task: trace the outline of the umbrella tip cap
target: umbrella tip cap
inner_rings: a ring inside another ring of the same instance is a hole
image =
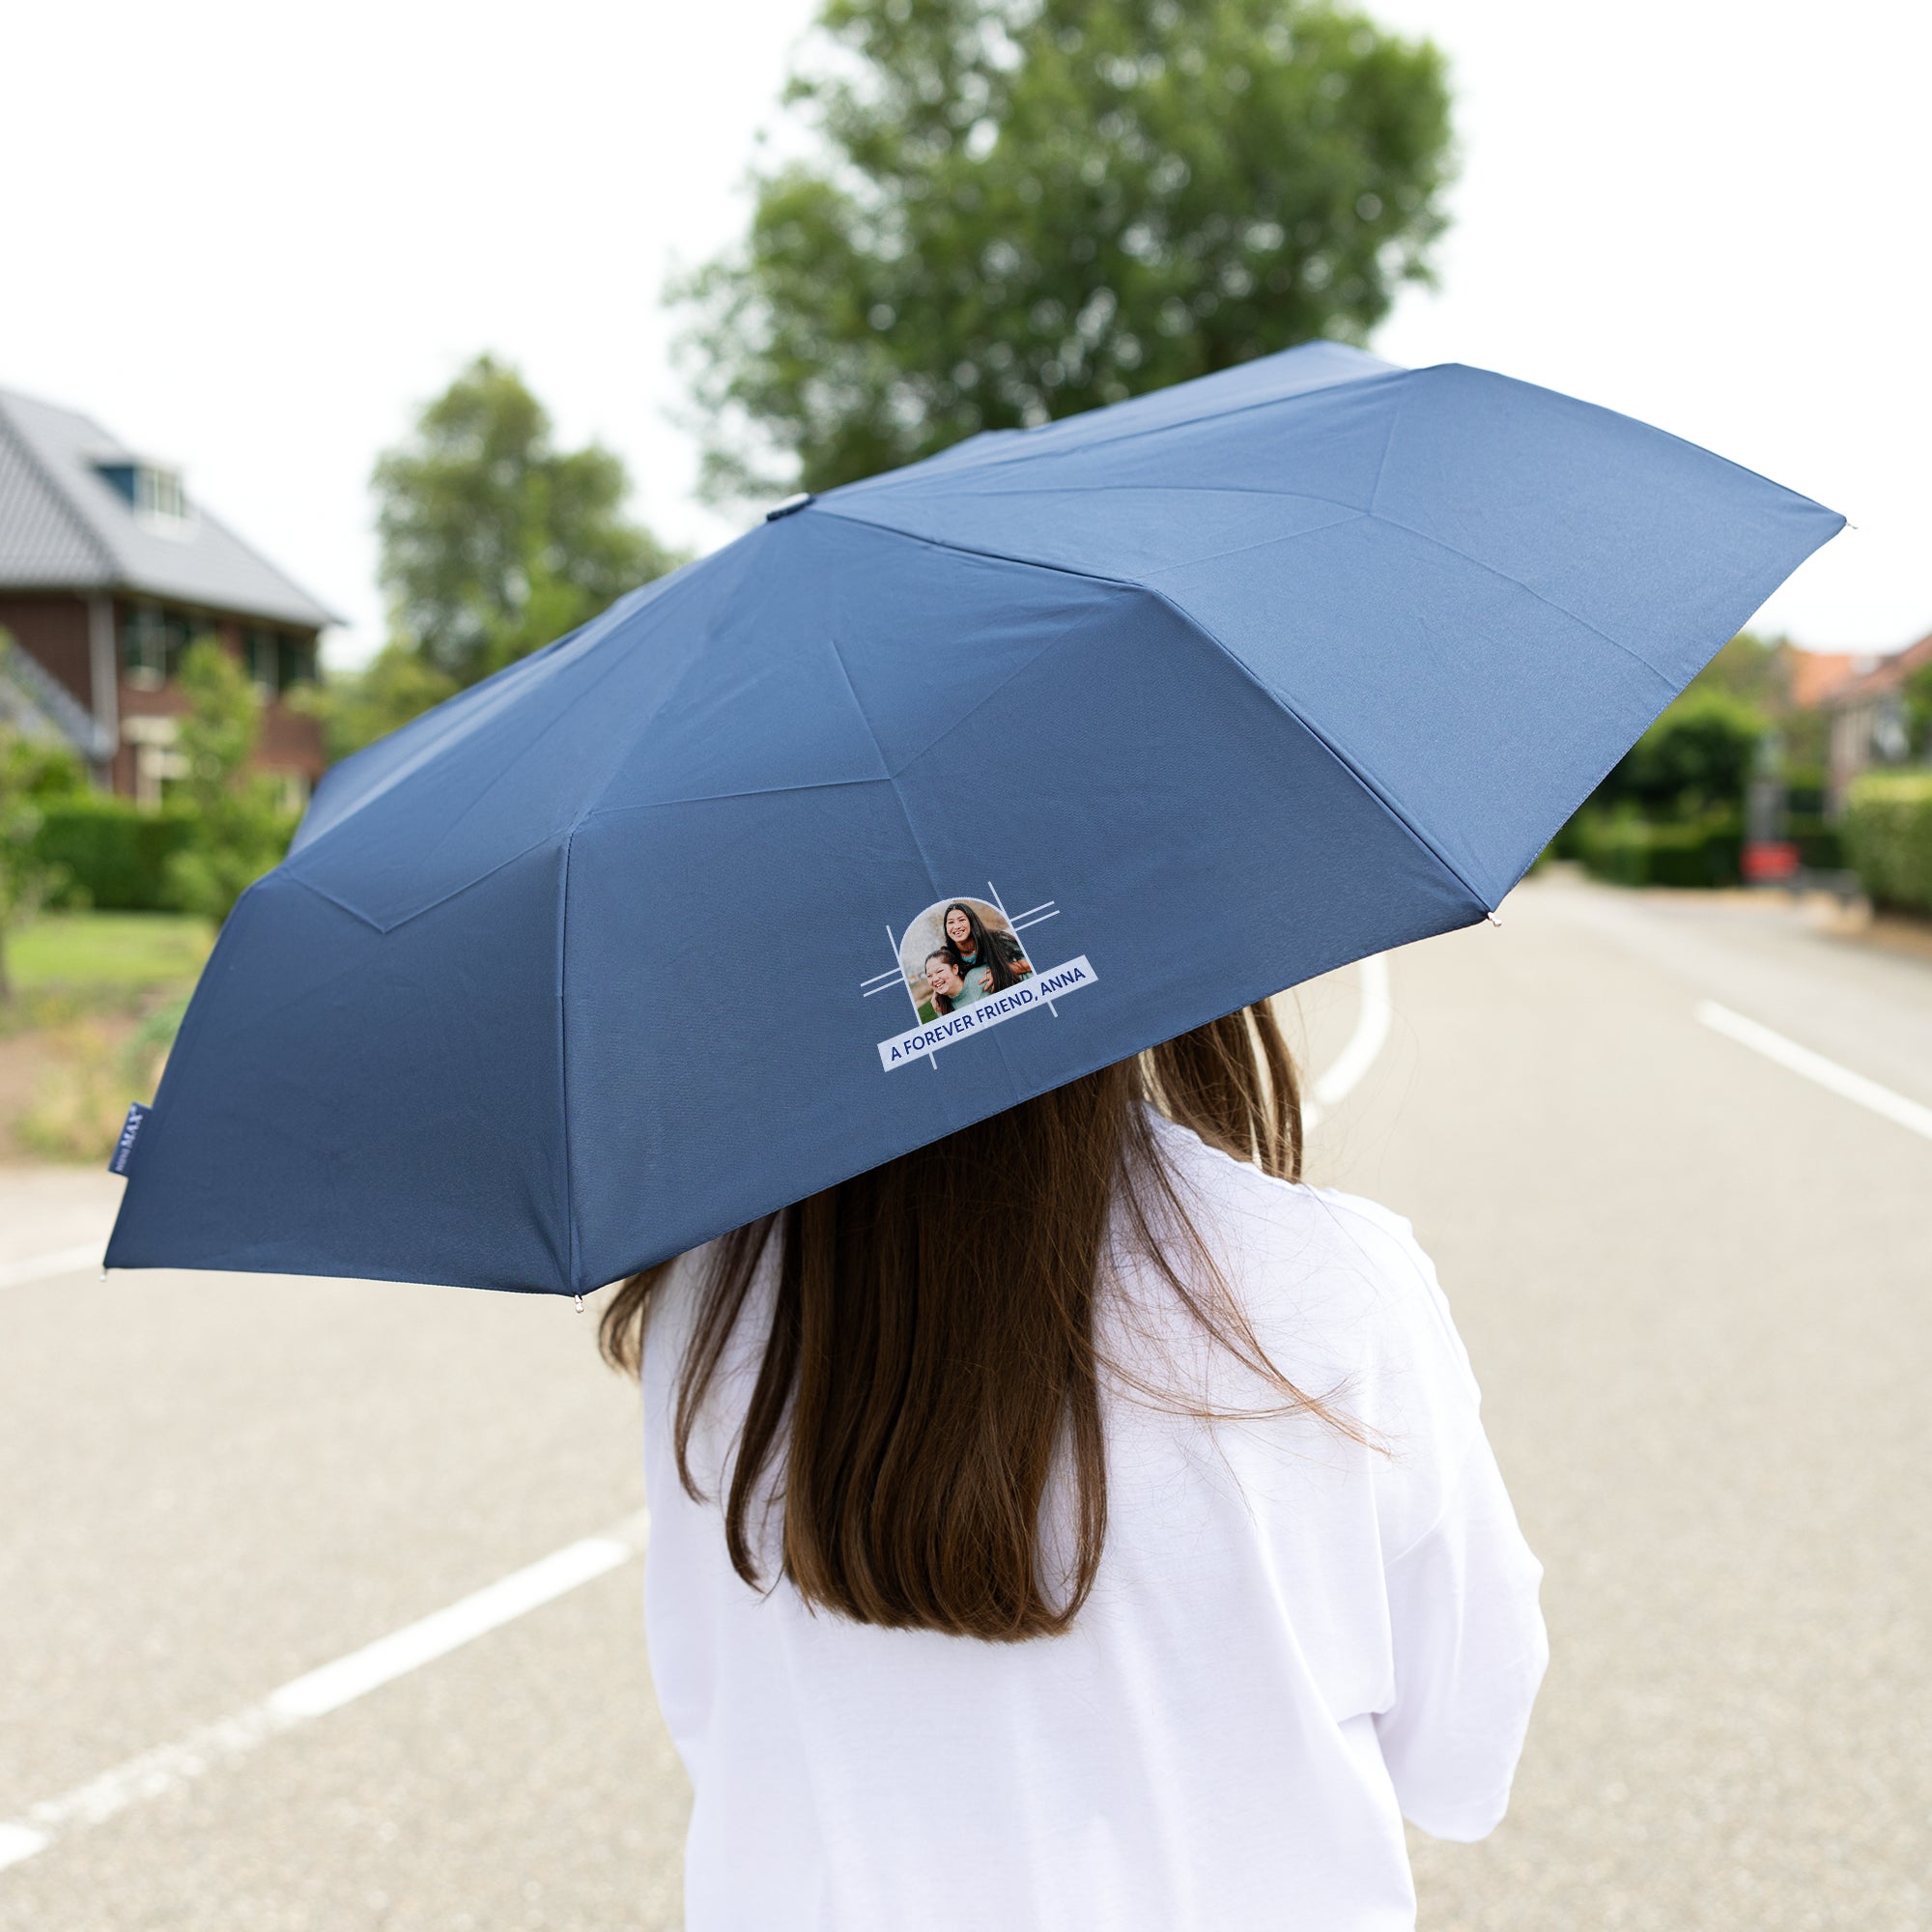
[[[793,514],[810,504],[815,498],[812,492],[798,492],[766,512],[765,521],[769,523]]]

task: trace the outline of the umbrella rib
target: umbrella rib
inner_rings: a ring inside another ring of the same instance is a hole
[[[516,850],[484,870],[452,887],[434,900],[413,907],[406,914],[386,923],[343,899],[299,870],[299,854],[268,876],[283,876],[380,934],[393,932],[481,885],[550,842],[552,835],[546,835]]]
[[[965,711],[952,719],[931,738],[911,752],[892,776],[894,780],[932,751],[1064,642],[1080,619],[1070,617],[1052,637],[985,692]],[[1070,571],[1065,573],[1130,591],[1140,586],[1094,575]],[[870,526],[890,535],[904,537],[909,534],[886,526]],[[1030,559],[999,559],[1026,564]],[[980,552],[973,554],[992,556],[997,554]],[[1050,570],[1058,566],[1039,565]]]
[[[745,798],[798,794],[817,790],[854,788],[890,782],[892,775],[888,773],[861,778],[810,781],[792,784],[741,787],[724,791],[683,794],[616,805],[600,804],[586,810],[579,823],[632,812],[661,810],[678,806],[711,803]]]
[[[1489,911],[1489,901],[1436,844],[1412,822],[1374,778],[1363,769],[1284,696],[1272,689],[1211,627],[1156,585],[1144,581],[1010,555],[995,551],[897,529],[889,525],[872,524],[868,526],[908,541],[958,554],[982,556],[1025,568],[1036,568],[1086,581],[1104,583],[1154,598],[1221,654],[1271,702],[1293,719],[1466,894],[1477,906]],[[955,720],[933,743],[939,742],[965,720]],[[842,522],[867,522],[870,520],[841,517]],[[827,510],[824,515],[840,516],[837,511]]]
[[[1383,809],[1395,823],[1464,891],[1478,907],[1491,910],[1487,896],[1476,889],[1461,869],[1410,818],[1374,777],[1352,759],[1293,703],[1270,686],[1208,625],[1153,585],[1141,586],[1167,606],[1179,619],[1224,655],[1252,684],[1290,717]]]
[[[1395,435],[1404,413],[1404,396],[1399,393],[1390,412],[1381,450],[1378,456],[1375,476],[1372,481],[1365,513],[1374,518],[1382,478]]]
[[[928,879],[928,888],[937,896],[940,893],[936,871],[914,821],[897,775],[892,771],[890,762],[852,680],[836,637],[828,631],[827,641],[846,686],[852,703],[873,744],[900,814]],[[1020,1096],[1019,1083],[1013,1078],[1011,1065],[1002,1046],[1001,1060],[1013,1090],[1015,1104]],[[936,1057],[929,1052],[925,1057],[937,1071]],[[913,1002],[916,1021],[918,1009],[916,998]]]
[[[1350,522],[1369,520],[1373,513],[1324,498],[1308,497],[1301,500],[1321,502],[1338,513],[1333,519],[1301,529],[1282,532],[1220,550],[1190,556],[1160,566],[1161,571],[1188,569],[1278,545],[1285,545],[1338,528]],[[1001,560],[1094,577],[1096,581],[1120,583],[1131,587],[1152,587],[1151,578],[1119,579],[1083,571],[1041,557],[973,550],[974,555],[1000,556]],[[841,519],[890,534],[941,543],[945,548],[966,550],[965,546],[952,545],[940,539],[926,539],[894,526],[854,518]]]
[[[1254,497],[1271,500],[1290,500],[1316,503],[1362,515],[1362,506],[1344,503],[1332,497],[1310,492],[1217,484],[1191,484],[1175,488],[1151,484],[1106,484],[1082,482],[1077,486],[1082,496],[1104,494],[1132,494],[1167,496],[1177,494],[1223,496],[1234,495]],[[1067,494],[1068,484],[994,490],[976,494],[1007,499],[1028,497],[1059,497]]]
[[[891,786],[901,816],[928,878],[928,887],[936,895],[939,892],[935,869],[914,823],[902,789],[852,680],[836,637],[828,632],[826,641],[838,668],[852,704],[873,745],[880,763],[882,776]]]
[[[571,1113],[568,1093],[568,1010],[567,990],[569,890],[572,855],[578,825],[574,823],[564,840],[558,888],[555,958],[557,1070],[561,1127],[567,1287],[580,1293],[584,1286],[580,1280],[580,1247],[574,1195],[574,1168],[571,1141]]]
[[[1297,530],[1284,532],[1193,556],[1161,567],[1161,571],[1189,569],[1267,548],[1298,542],[1305,538],[1340,528],[1351,522],[1374,520],[1371,512],[1336,504],[1337,515],[1333,520]],[[1134,581],[1153,587],[1150,579]]]
[[[1652,673],[1674,696],[1678,686],[1636,649],[1626,644],[1587,619],[1503,570],[1449,543],[1378,511],[1370,513],[1377,521],[1424,542],[1508,584],[1578,626]]]
[[[443,730],[424,734],[421,743],[318,832],[298,836],[291,856],[306,851],[480,729],[529,685],[554,674],[561,663],[578,661],[636,611],[679,587],[688,571],[692,582],[708,558],[702,558],[623,596],[609,609],[538,650],[509,664],[490,677],[459,693],[425,718],[448,714]],[[411,731],[420,721],[411,721],[401,731]]]
[[[1674,696],[1679,687],[1638,651],[1612,637],[1594,624],[1509,574],[1461,549],[1383,513],[1378,507],[1381,480],[1391,447],[1404,413],[1405,398],[1399,395],[1390,421],[1369,497],[1367,516],[1432,545],[1510,584],[1541,604],[1575,622],[1655,675]]]

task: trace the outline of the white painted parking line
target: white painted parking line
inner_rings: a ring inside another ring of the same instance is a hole
[[[1911,1099],[1815,1052],[1715,1002],[1706,1000],[1697,1005],[1694,1016],[1707,1027],[1746,1046],[1806,1079],[1932,1141],[1932,1108]]]
[[[113,1768],[61,1797],[36,1804],[17,1819],[0,1822],[0,1869],[21,1862],[45,1848],[63,1831],[102,1821],[138,1801],[162,1795],[214,1766],[240,1757],[275,1735],[353,1701],[612,1570],[642,1551],[645,1522],[640,1515],[606,1534],[577,1542],[384,1638],[281,1686],[258,1703]]]
[[[1378,953],[1358,962],[1359,1001],[1355,1028],[1335,1062],[1312,1084],[1312,1095],[1303,1105],[1304,1128],[1311,1130],[1356,1087],[1374,1065],[1388,1037],[1393,1016],[1388,955]]]
[[[443,1609],[278,1689],[265,1702],[278,1717],[312,1718],[333,1710],[587,1582],[628,1560],[636,1552],[629,1542],[612,1537],[592,1537],[565,1548]]]
[[[50,1253],[0,1264],[0,1288],[27,1285],[100,1267],[105,1243],[95,1241]]]

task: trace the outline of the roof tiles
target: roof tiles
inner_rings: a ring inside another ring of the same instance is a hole
[[[0,389],[0,588],[123,589],[234,613],[319,628],[342,620],[198,503],[178,527],[143,516],[99,472],[101,460],[139,461],[85,414]]]

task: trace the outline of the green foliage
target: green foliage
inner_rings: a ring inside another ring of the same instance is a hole
[[[1776,733],[1780,763],[1786,768],[1823,765],[1828,755],[1829,717],[1819,709],[1800,709],[1793,700],[1794,663],[1800,655],[1786,639],[1764,640],[1749,633],[1741,633],[1728,641],[1691,682],[1686,696],[1717,690],[1754,709]]]
[[[167,881],[167,864],[187,842],[193,828],[192,813],[175,807],[147,812],[126,799],[84,792],[44,809],[36,844],[44,863],[60,867],[67,882],[51,902],[64,907],[144,913],[176,909]]]
[[[717,418],[706,472],[713,491],[778,491],[793,482],[757,472],[774,451],[804,488],[822,489],[930,453],[980,430],[1034,424],[1235,364],[1321,335],[1361,342],[1406,280],[1425,280],[1452,160],[1445,64],[1434,45],[1385,34],[1361,14],[1308,0],[830,0],[819,17],[835,61],[789,85],[821,137],[817,156],[758,174],[749,240],[671,292],[692,309],[701,394]]]
[[[1790,674],[1787,659],[1790,647],[1781,641],[1768,642],[1746,631],[1728,640],[1691,682],[1686,693],[1721,692],[1766,717],[1776,717],[1788,708]]]
[[[1841,835],[1837,827],[1826,821],[1822,814],[1788,811],[1784,828],[1786,838],[1796,847],[1801,867],[1813,871],[1836,871],[1847,866]]]
[[[1801,867],[1833,871],[1847,862],[1839,831],[1825,820],[1828,716],[1796,708],[1792,698],[1793,649],[1742,632],[1725,644],[1552,840],[1550,854],[1578,859],[1599,875],[1631,883],[1727,884],[1739,875],[1735,829],[1752,775],[1775,768],[1785,783],[1784,836],[1797,847]]]
[[[14,951],[19,990],[82,1006],[122,1005],[155,993],[185,994],[208,956],[213,934],[205,920],[176,912],[48,911],[23,935]]]
[[[25,1111],[12,1123],[15,1138],[27,1149],[53,1160],[99,1162],[111,1151],[125,1112],[129,1083],[125,1057],[116,1053],[110,1034],[98,1019],[86,1018],[39,1029],[42,1048],[52,1063]]]
[[[405,643],[390,642],[357,672],[331,675],[325,683],[302,686],[288,700],[295,708],[321,720],[328,759],[339,760],[382,738],[451,696],[460,688],[455,679]]]
[[[187,840],[167,862],[163,878],[174,904],[219,923],[244,890],[280,861],[294,829],[294,821],[282,809],[274,781],[246,769],[261,729],[261,697],[240,662],[213,639],[192,642],[183,656],[179,681],[190,703],[179,725],[177,746],[187,767],[179,788],[190,811]]]
[[[77,762],[64,745],[0,724],[0,1005],[12,1000],[12,986],[7,968],[7,942],[11,934],[32,918],[67,883],[61,867],[43,851],[39,838],[47,808],[82,787],[82,777]]]
[[[99,1161],[115,1144],[128,1098],[152,1095],[213,936],[205,921],[181,915],[55,912],[34,923],[17,948],[20,992],[43,1069],[26,1107],[9,1123],[19,1145],[54,1159]]]
[[[1869,773],[1855,781],[1849,790],[1841,829],[1846,854],[1873,901],[1921,913],[1932,913],[1932,772]]]
[[[262,704],[260,695],[239,660],[215,639],[206,637],[190,642],[183,656],[177,683],[189,707],[179,721],[175,747],[186,769],[177,783],[177,794],[198,810],[208,810],[232,793],[260,739]]]
[[[1695,817],[1714,809],[1740,810],[1767,722],[1761,711],[1717,685],[1691,686],[1655,722],[1599,787],[1594,802],[1603,807],[1629,803],[1652,818]]]
[[[412,440],[381,456],[373,475],[382,554],[379,578],[390,601],[398,643],[454,685],[467,685],[578,627],[628,591],[672,568],[680,559],[620,513],[630,486],[619,458],[595,443],[572,452],[555,449],[549,415],[514,369],[483,355],[420,413]],[[431,688],[397,678],[393,665],[347,734],[353,737]]]
[[[1906,676],[1900,689],[1911,754],[1922,759],[1932,759],[1932,662],[1918,666]]]
[[[1629,805],[1615,812],[1587,808],[1570,822],[1558,850],[1579,860],[1591,874],[1622,885],[1706,888],[1735,885],[1740,877],[1743,821],[1734,811],[1720,810],[1668,823],[1646,818]]]

